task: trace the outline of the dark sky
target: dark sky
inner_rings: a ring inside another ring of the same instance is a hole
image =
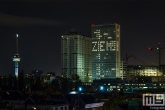
[[[116,23],[120,24],[121,28],[121,59],[124,58],[126,53],[129,55],[134,55],[149,65],[158,65],[158,51],[155,50],[151,51],[146,50],[149,47],[153,47],[157,46],[158,42],[162,43],[161,47],[165,47],[165,11],[165,3],[160,1],[156,2],[152,2],[124,1],[82,1],[77,2],[75,1],[62,1],[64,2],[57,1],[55,2],[51,1],[47,2],[45,1],[23,2],[18,1],[12,2],[0,2],[0,39],[0,74],[10,74],[14,72],[14,64],[12,58],[16,52],[15,43],[15,36],[18,32],[19,36],[19,52],[21,59],[20,66],[20,70],[23,69],[25,73],[31,73],[32,70],[36,69],[43,70],[44,73],[49,72],[55,72],[59,75],[61,72],[61,35],[67,33],[71,30],[75,30],[82,33],[87,35],[91,35],[91,24]],[[129,59],[129,64],[132,65],[143,64],[138,61],[132,58]],[[165,64],[165,49],[162,52],[162,64]]]

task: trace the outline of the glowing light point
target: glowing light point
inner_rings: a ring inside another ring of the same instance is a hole
[[[83,88],[79,87],[79,91],[82,91],[82,89]]]
[[[16,34],[16,37],[18,37],[18,34]]]
[[[92,24],[92,26],[95,26],[95,24]]]
[[[102,86],[101,85],[100,90],[103,90],[105,88]]]

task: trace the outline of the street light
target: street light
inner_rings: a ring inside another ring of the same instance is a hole
[[[80,88],[77,90],[82,91],[82,87],[78,87]]]
[[[103,86],[100,86],[100,89],[101,91],[105,89],[104,88]]]

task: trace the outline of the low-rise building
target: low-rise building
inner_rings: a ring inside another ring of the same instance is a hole
[[[33,70],[32,73],[30,73],[26,74],[26,78],[30,78],[31,79],[32,78],[37,79],[35,78],[40,78],[42,73],[44,72],[41,70]]]
[[[165,65],[161,65],[159,69],[159,66],[151,65],[146,66],[140,65],[128,65],[127,68],[127,73],[128,75],[139,76],[164,76],[165,72],[164,74],[165,69]]]
[[[50,84],[52,81],[56,79],[55,72],[49,72],[46,74],[47,75],[43,77],[43,79],[44,83]]]

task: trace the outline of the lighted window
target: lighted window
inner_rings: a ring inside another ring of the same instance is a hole
[[[34,110],[36,110],[36,107],[30,107]]]
[[[108,33],[104,33],[104,35],[108,35]]]

